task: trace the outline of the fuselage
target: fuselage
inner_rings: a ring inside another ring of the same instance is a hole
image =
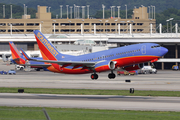
[[[72,61],[91,62],[95,62],[99,63],[95,65],[95,71],[97,72],[101,72],[110,70],[109,66],[108,65],[109,62],[112,61],[116,62],[115,67],[124,67],[130,65],[147,62],[152,60],[157,59],[161,57],[169,51],[166,48],[162,47],[157,44],[153,43],[143,43],[141,44],[137,44],[125,46],[103,51],[93,53],[77,56],[69,56],[62,59],[58,59],[57,57],[57,60],[62,61],[60,60],[67,61]],[[63,67],[60,65],[53,63],[52,62],[52,66],[48,67],[48,70],[55,72],[71,74],[80,74],[94,72],[90,69],[84,67],[86,66],[80,66],[74,69],[72,66]]]

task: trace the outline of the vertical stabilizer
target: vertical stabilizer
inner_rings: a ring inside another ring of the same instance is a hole
[[[18,64],[25,64],[25,61],[23,57],[18,50],[16,46],[15,46],[13,42],[9,42],[10,47],[11,51],[12,59]]]
[[[41,53],[44,60],[56,60],[64,58],[64,55],[60,53],[48,39],[38,30],[36,30],[34,31],[35,37],[36,39]]]

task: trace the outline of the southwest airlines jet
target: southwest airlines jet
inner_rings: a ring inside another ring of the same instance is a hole
[[[51,64],[44,64],[43,62],[29,61],[27,64],[25,57],[21,54],[20,53],[16,46],[15,46],[13,42],[9,42],[9,45],[11,50],[12,60],[11,61],[15,64],[16,64],[24,66],[31,66],[31,68],[36,68],[37,72],[38,71],[41,69],[47,70],[46,69],[46,67],[51,66]],[[37,59],[41,59],[43,58],[39,58]]]
[[[46,64],[51,64],[51,66],[47,67],[48,70],[53,72],[71,74],[75,74],[92,73],[94,74],[91,74],[91,79],[98,79],[97,71],[98,72],[109,71],[110,69],[111,73],[107,76],[111,79],[115,78],[117,76],[112,71],[118,67],[120,67],[129,70],[135,70],[141,68],[143,64],[141,63],[152,61],[150,62],[154,62],[156,61],[168,52],[168,49],[164,48],[157,44],[153,43],[147,43],[137,44],[126,46],[98,52],[77,56],[65,56],[58,51],[51,43],[39,30],[35,30],[34,33],[41,53],[44,60],[40,60],[29,58],[23,50],[22,51],[22,52],[26,58],[26,59],[34,61],[43,62]]]

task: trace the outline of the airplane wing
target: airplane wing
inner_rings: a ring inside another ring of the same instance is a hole
[[[40,67],[44,67],[46,68],[52,65],[50,64],[20,64],[19,65],[25,66],[29,66]]]
[[[28,59],[30,60],[40,62],[53,63],[61,65],[64,67],[69,66],[77,66],[78,65],[90,67],[95,67],[93,66],[97,63],[95,62],[87,62],[73,61],[60,61],[48,60],[44,60],[32,59]]]
[[[74,66],[73,69],[75,68],[82,67],[94,67],[96,63],[97,62],[87,62],[73,61],[62,61],[48,60],[43,60],[31,58],[22,50],[24,49],[21,49],[22,52],[26,59],[28,60],[40,62],[51,63],[53,63],[58,64],[63,66],[61,67]]]

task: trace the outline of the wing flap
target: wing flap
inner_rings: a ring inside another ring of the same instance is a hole
[[[46,68],[52,65],[50,64],[21,64],[20,65],[25,66],[29,66],[40,67],[44,67]]]
[[[42,60],[34,59],[30,59],[30,60],[39,62],[52,63],[58,64],[63,66],[61,67],[74,66],[79,66],[80,65],[81,66],[94,67],[96,63],[97,62],[87,62],[73,61],[61,61],[47,60]]]

